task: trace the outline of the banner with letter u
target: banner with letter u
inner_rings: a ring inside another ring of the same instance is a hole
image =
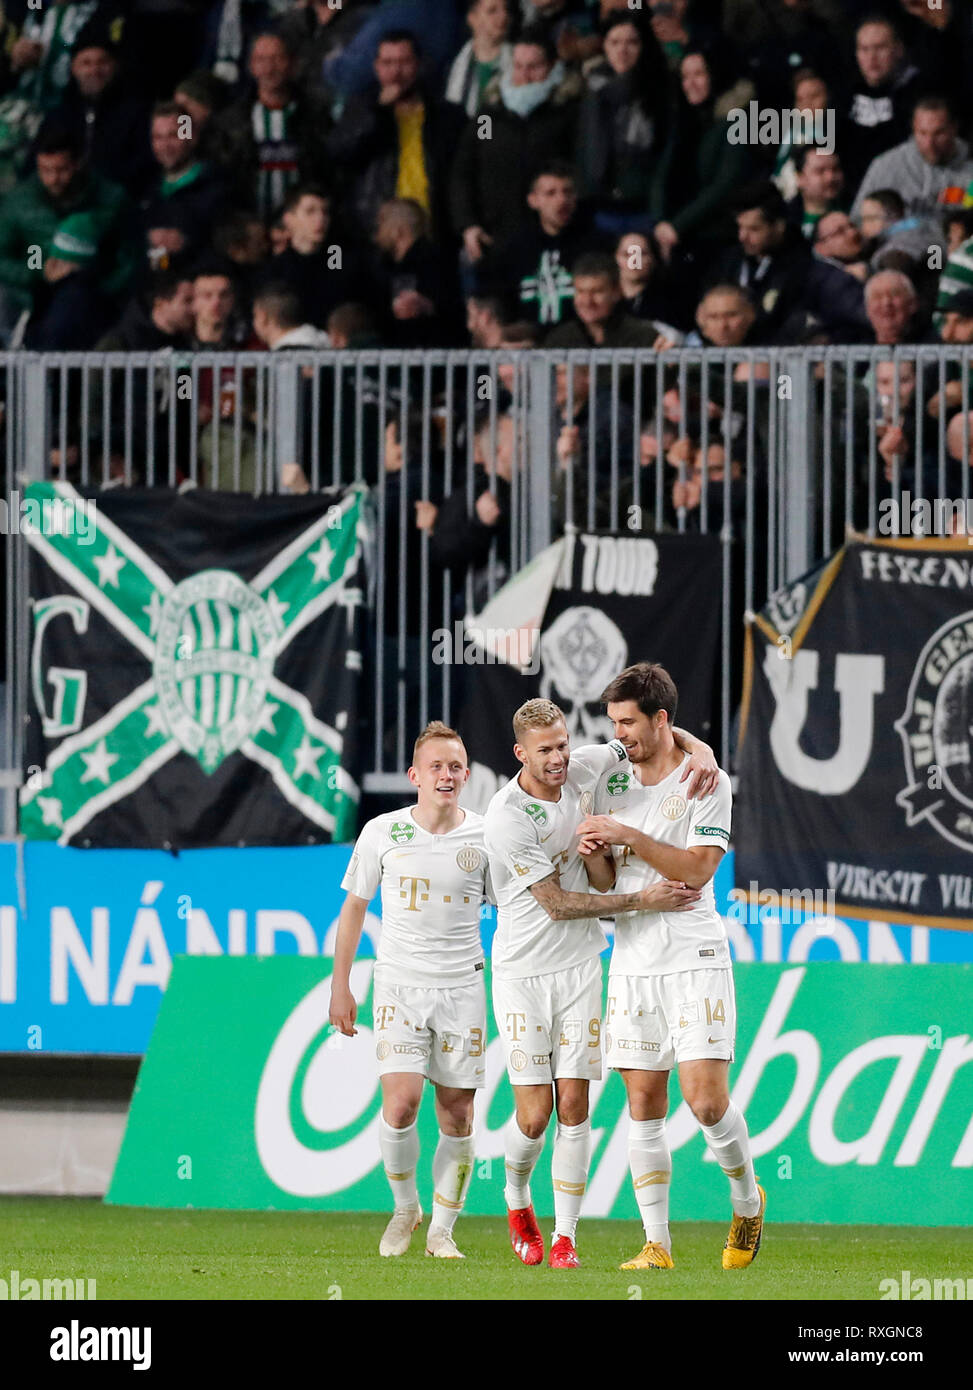
[[[973,552],[965,536],[949,540],[854,540],[812,572],[775,593],[748,627],[741,729],[740,778],[733,824],[737,884],[797,896],[827,895],[836,915],[973,930]]]

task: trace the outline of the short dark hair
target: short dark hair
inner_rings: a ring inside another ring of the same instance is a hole
[[[213,235],[213,245],[219,254],[227,256],[232,248],[241,245],[246,239],[248,230],[254,223],[264,227],[263,220],[258,213],[235,209],[216,225]]]
[[[606,687],[600,698],[603,704],[635,701],[642,713],[651,716],[662,710],[666,712],[669,724],[673,723],[678,701],[677,689],[669,673],[659,663],[639,662],[625,669]]]
[[[349,301],[335,307],[328,316],[326,326],[329,333],[338,332],[351,340],[369,337],[376,332],[376,324],[374,316],[368,307],[358,302]]]
[[[280,281],[266,283],[258,290],[253,299],[253,308],[259,307],[280,327],[287,329],[301,326],[302,320],[299,297],[287,283]]]
[[[614,257],[608,253],[599,251],[592,251],[583,254],[576,259],[571,268],[572,278],[601,276],[607,278],[614,284],[618,284],[620,279],[618,266]]]
[[[797,172],[803,172],[806,163],[811,154],[818,152],[838,158],[840,163],[840,158],[835,150],[829,150],[815,142],[796,146],[792,152],[792,158]]]
[[[175,269],[168,269],[153,273],[148,285],[148,302],[150,306],[160,301],[169,302],[174,298],[183,283],[192,283],[192,277],[190,273]]]
[[[80,162],[83,157],[82,145],[74,132],[58,122],[51,121],[45,123],[38,134],[34,143],[34,156],[67,153],[76,161]]]
[[[527,25],[513,42],[515,46],[520,45],[527,45],[541,48],[552,68],[557,61],[557,50],[553,40],[544,28],[534,25]]]
[[[294,185],[288,190],[280,210],[280,215],[293,211],[305,196],[319,198],[328,204],[330,209],[331,195],[323,185],[313,182],[302,182]]]
[[[541,177],[553,177],[577,183],[577,174],[574,164],[562,158],[551,158],[537,164],[532,175],[530,187],[532,192]]]
[[[421,58],[422,50],[414,31],[404,28],[390,30],[382,34],[377,41],[376,50],[385,44],[409,43],[412,47],[416,57]]]
[[[865,194],[862,201],[870,200],[878,203],[889,216],[896,220],[901,220],[905,214],[905,203],[898,191],[893,189],[879,189]]]
[[[154,123],[155,119],[172,117],[180,118],[189,114],[182,105],[176,101],[168,99],[156,102],[151,111],[150,121]]]
[[[736,216],[749,211],[759,211],[767,222],[785,221],[787,216],[786,205],[782,195],[776,186],[770,180],[758,180],[745,185],[733,199],[733,209]]]
[[[958,223],[964,228],[964,240],[973,236],[973,208],[946,208],[943,213],[943,225],[947,228],[952,224]]]
[[[916,102],[912,111],[913,118],[918,111],[943,111],[952,123],[956,125],[956,115],[952,105],[946,97],[941,95],[930,94],[921,97]]]
[[[534,346],[539,345],[542,335],[541,327],[535,321],[527,320],[514,320],[503,325],[501,331],[501,347],[504,343],[519,342],[529,342]]]

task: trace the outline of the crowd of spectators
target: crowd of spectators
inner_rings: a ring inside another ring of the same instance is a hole
[[[621,347],[958,344],[973,341],[973,7],[961,0],[409,0],[51,0],[6,0],[0,35],[0,342],[37,350],[234,350],[336,347],[446,348]],[[603,520],[605,470],[639,438],[642,464],[665,457],[676,470],[666,494],[670,515],[696,514],[714,480],[713,508],[742,488],[743,457],[727,458],[727,409],[761,371],[712,376],[705,397],[668,392],[664,430],[628,371],[605,403],[606,380],[566,371],[557,378],[556,496],[560,513]],[[508,390],[488,435],[476,431],[473,509],[429,490],[416,517],[445,569],[461,571],[508,509],[515,420]],[[877,435],[888,480],[920,461],[912,374],[897,373]],[[210,373],[194,418],[214,445],[248,403]],[[925,415],[942,417],[949,442],[969,386],[951,369],[944,386],[921,393]],[[390,444],[371,420],[366,473],[389,472]],[[876,378],[861,373],[852,385],[853,411],[868,410]],[[113,403],[101,426],[122,433]],[[437,515],[453,519],[450,536],[436,535]],[[707,444],[704,416],[721,444]]]

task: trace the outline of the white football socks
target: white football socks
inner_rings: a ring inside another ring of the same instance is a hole
[[[759,1213],[760,1204],[749,1143],[748,1131],[743,1115],[731,1100],[722,1118],[714,1126],[700,1126],[709,1148],[730,1182],[732,1207],[736,1214],[743,1217],[753,1217]]]
[[[419,1154],[419,1143],[417,1121],[405,1129],[396,1129],[388,1124],[383,1115],[380,1120],[380,1149],[386,1175],[392,1191],[395,1209],[412,1209],[418,1207],[418,1197],[416,1183],[416,1170]]]
[[[504,1194],[507,1207],[511,1210],[521,1210],[531,1204],[529,1181],[534,1167],[544,1147],[545,1134],[533,1140],[522,1134],[515,1115],[507,1127],[505,1149],[505,1173],[506,1181]]]
[[[434,1185],[433,1212],[430,1224],[430,1231],[435,1229],[450,1233],[463,1206],[473,1171],[475,1148],[473,1135],[458,1137],[449,1136],[441,1132],[439,1142],[433,1158],[433,1181]]]
[[[553,1147],[552,1170],[555,1216],[554,1240],[565,1235],[574,1243],[582,1201],[586,1186],[590,1155],[590,1118],[578,1125],[570,1127],[558,1121]]]
[[[629,1133],[629,1160],[635,1195],[647,1240],[661,1245],[671,1253],[671,1242],[668,1223],[671,1176],[671,1157],[666,1134],[666,1119],[662,1118],[639,1121],[630,1118]]]

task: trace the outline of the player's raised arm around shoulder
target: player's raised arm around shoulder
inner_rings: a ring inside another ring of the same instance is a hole
[[[353,1036],[357,1031],[353,1026],[357,1015],[357,1004],[350,988],[350,972],[359,944],[369,900],[348,892],[339,916],[333,967],[329,1022],[347,1036]]]
[[[681,750],[690,754],[690,759],[683,772],[680,782],[690,779],[686,794],[688,801],[711,794],[716,790],[719,780],[719,768],[713,748],[703,741],[677,726],[673,726],[672,732],[674,740]]]
[[[547,878],[531,885],[530,892],[552,920],[563,921],[583,919],[601,915],[610,916],[628,912],[645,911],[651,906],[650,889],[626,894],[600,895],[596,898],[588,893],[569,892],[560,888],[559,875],[555,871]]]

